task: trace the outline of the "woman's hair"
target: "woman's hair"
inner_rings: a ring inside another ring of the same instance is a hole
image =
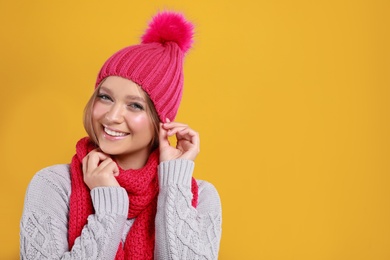
[[[100,87],[104,81],[104,79],[95,90],[86,105],[84,109],[83,124],[86,131],[91,140],[98,146],[99,146],[98,140],[93,127],[92,118],[92,113],[95,101],[99,93]],[[150,151],[152,151],[159,146],[159,126],[160,120],[157,112],[152,101],[145,91],[144,92],[140,86],[138,86],[144,96],[146,100],[147,106],[146,111],[153,126],[154,130],[154,134],[150,144]]]

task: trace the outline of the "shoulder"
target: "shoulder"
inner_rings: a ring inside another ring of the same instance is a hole
[[[33,177],[29,184],[26,194],[26,199],[25,203],[37,203],[43,206],[47,203],[50,204],[57,203],[60,201],[64,202],[68,202],[71,190],[70,172],[70,168],[68,164],[60,164],[47,167],[37,172]]]
[[[59,165],[55,165],[48,167],[47,167],[41,170],[36,173],[31,181],[30,186],[40,185],[49,186],[52,188],[57,189],[69,189],[70,187],[70,168],[69,164],[57,164]]]
[[[198,208],[202,208],[204,207],[210,209],[214,209],[217,211],[221,211],[221,203],[219,194],[217,190],[214,185],[209,182],[202,180],[197,180],[198,188],[198,196],[199,194],[198,201]]]
[[[40,239],[47,235],[51,238],[53,243],[59,239],[66,241],[66,232],[68,220],[69,206],[69,199],[71,190],[70,179],[70,167],[66,164],[61,164],[48,167],[37,172],[33,177],[28,186],[25,196],[22,219],[21,220],[21,236],[25,238],[33,239],[35,244]],[[38,232],[40,236],[39,238],[33,238],[32,233]]]
[[[218,194],[217,190],[214,185],[209,182],[204,180],[200,180],[196,179],[196,181],[198,185],[199,189],[199,193],[207,192],[205,193],[211,192],[216,193]]]

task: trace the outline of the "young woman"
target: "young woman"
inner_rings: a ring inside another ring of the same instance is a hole
[[[195,180],[192,176],[195,159],[199,151],[199,134],[187,125],[174,121],[182,95],[183,83],[183,58],[192,45],[193,27],[180,13],[162,12],[154,17],[143,37],[141,44],[126,47],[110,57],[99,72],[94,92],[85,109],[84,126],[89,136],[82,139],[76,144],[76,153],[70,164],[52,166],[39,171],[32,180],[27,191],[21,225],[20,254],[23,259],[217,259],[221,235],[221,206],[219,196],[215,188],[208,182]],[[170,146],[168,136],[176,136],[177,147]]]

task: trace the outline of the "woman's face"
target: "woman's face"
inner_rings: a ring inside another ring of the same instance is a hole
[[[150,144],[154,134],[154,127],[147,111],[148,109],[145,94],[139,86],[132,81],[121,77],[113,76],[107,77],[99,88],[92,112],[92,124],[100,148],[103,152],[112,156],[122,168],[126,169],[131,168],[135,169],[140,168],[146,163],[150,152]]]

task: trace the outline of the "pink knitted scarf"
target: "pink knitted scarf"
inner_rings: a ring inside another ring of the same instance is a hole
[[[150,156],[146,164],[143,168],[135,170],[124,170],[119,167],[120,171],[117,181],[128,193],[130,205],[128,215],[128,219],[136,218],[126,238],[124,246],[120,245],[117,252],[115,259],[135,259],[139,260],[146,259],[153,259],[155,239],[155,217],[157,209],[158,181],[157,170],[159,159],[158,148]],[[76,148],[76,154],[73,156],[71,164],[71,188],[68,236],[69,248],[73,247],[75,239],[80,236],[83,228],[87,223],[88,216],[94,213],[92,202],[89,189],[83,181],[82,160],[90,151],[97,147],[86,137],[78,141]],[[194,178],[192,178],[192,191],[193,195],[192,204],[196,208],[198,196],[198,187]]]

